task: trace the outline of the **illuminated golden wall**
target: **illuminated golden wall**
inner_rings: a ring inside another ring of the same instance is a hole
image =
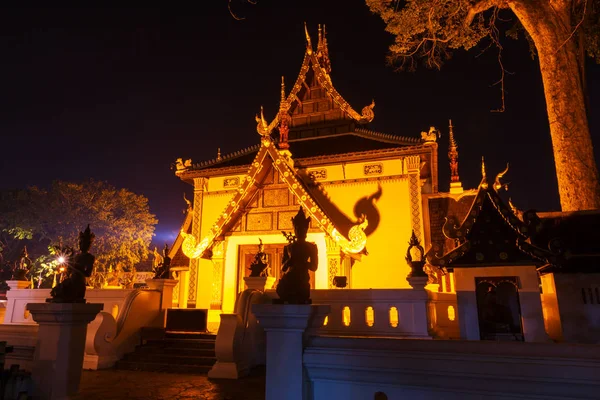
[[[406,277],[410,270],[405,260],[405,255],[411,233],[411,224],[408,189],[408,181],[405,177],[387,180],[325,185],[326,190],[337,206],[348,216],[354,219],[354,208],[358,201],[377,192],[381,185],[381,197],[373,203],[380,216],[380,220],[376,229],[368,238],[366,247],[369,254],[353,265],[351,279],[353,289],[372,288],[409,288]]]
[[[351,288],[409,288],[406,277],[411,270],[404,259],[412,229],[415,225],[422,232],[422,215],[420,199],[420,182],[418,174],[419,157],[409,157],[373,161],[340,163],[309,168],[308,173],[316,171],[320,173],[318,181],[333,205],[353,223],[357,223],[360,211],[354,209],[359,205],[362,210],[368,210],[369,226],[365,229],[368,234],[367,247],[369,254],[354,263],[350,276]],[[194,278],[196,287],[196,307],[212,309],[209,319],[218,322],[219,308],[225,312],[233,312],[238,285],[239,246],[257,244],[259,236],[267,244],[285,244],[285,239],[278,229],[270,233],[234,232],[226,237],[221,255],[214,255],[212,260],[199,259],[197,273]],[[214,176],[203,182],[205,188],[201,208],[195,207],[201,227],[200,237],[207,234],[234,194],[235,182],[241,181],[240,176]],[[322,290],[331,287],[326,238],[323,232],[309,233],[308,239],[316,243],[319,249],[319,268],[315,276],[315,287]],[[337,251],[330,249],[330,257]],[[340,265],[336,274],[342,274]]]

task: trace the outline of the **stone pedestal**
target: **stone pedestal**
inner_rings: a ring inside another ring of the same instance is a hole
[[[30,281],[26,280],[7,280],[6,282],[7,284],[10,288],[10,290],[22,289],[26,289],[30,287],[31,283]]]
[[[65,303],[28,303],[27,308],[31,314],[34,321],[39,324],[38,339],[34,356],[34,366],[32,372],[35,394],[33,398],[47,400],[61,400],[77,393],[79,386],[84,356],[87,326],[103,308],[103,304]]]
[[[330,305],[291,305],[253,304],[252,310],[266,333],[267,348],[266,373],[266,400],[303,400],[303,336],[307,327],[318,324],[317,317],[326,315],[330,309]]]
[[[427,285],[428,280],[428,276],[410,276],[406,278],[409,284],[413,289],[418,290],[424,290]]]
[[[273,286],[275,282],[275,277],[245,277],[243,278],[245,282],[248,289],[252,289],[261,291],[270,290]]]
[[[165,310],[172,307],[173,289],[177,285],[178,280],[172,279],[147,279],[146,283],[150,289],[159,291],[162,293],[161,298],[161,310]]]

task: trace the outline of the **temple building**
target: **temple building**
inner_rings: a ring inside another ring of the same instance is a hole
[[[300,71],[290,91],[282,78],[279,109],[272,120],[266,119],[262,107],[256,119],[256,145],[201,162],[178,159],[174,166],[176,176],[194,187],[193,201],[189,201],[185,220],[170,253],[172,269],[178,282],[173,295],[174,307],[208,309],[208,322],[214,331],[222,313],[233,313],[238,295],[247,288],[245,282],[261,242],[274,283],[281,275],[283,247],[292,239],[292,219],[301,207],[311,220],[307,239],[318,247],[318,269],[310,274],[312,289],[349,288],[360,300],[361,290],[372,289],[365,297],[379,296],[384,309],[378,318],[387,319],[388,327],[398,327],[398,307],[385,303],[386,290],[418,288],[411,281],[413,258],[406,254],[409,241],[425,248],[426,290],[420,302],[429,304],[422,312],[430,327],[417,329],[422,336],[450,338],[531,341],[562,340],[590,342],[600,330],[597,261],[599,251],[597,242],[585,235],[587,221],[596,221],[600,213],[580,214],[522,212],[503,199],[505,186],[501,181],[507,170],[500,172],[491,183],[482,160],[482,181],[476,189],[464,190],[458,174],[458,144],[450,121],[447,154],[451,173],[449,191],[438,190],[438,130],[433,127],[413,138],[371,131],[368,124],[375,118],[375,101],[362,107],[360,113],[334,88],[325,29],[320,27],[315,47],[306,30],[306,48]],[[412,321],[419,314],[410,293],[400,291],[392,295],[407,302]],[[371,304],[361,303],[359,320],[371,327],[374,313]],[[342,319],[332,322],[331,331],[350,325],[350,308],[345,306]],[[588,335],[576,327],[586,323]]]
[[[244,289],[243,277],[249,274],[249,265],[261,239],[269,256],[271,275],[279,277],[281,252],[287,241],[282,232],[292,231],[291,219],[301,206],[312,217],[308,240],[315,242],[319,250],[319,267],[311,281],[315,289],[333,288],[333,277],[346,276],[349,288],[408,288],[406,277],[410,270],[404,258],[404,251],[396,252],[398,243],[407,243],[413,231],[422,243],[428,243],[423,207],[425,195],[438,193],[437,142],[438,133],[433,128],[417,137],[403,137],[369,130],[368,125],[374,118],[374,101],[357,111],[334,88],[324,27],[319,33],[316,48],[306,32],[306,49],[299,74],[290,90],[286,89],[282,78],[279,110],[272,121],[265,120],[262,108],[257,118],[257,145],[199,163],[177,160],[176,176],[194,186],[194,200],[172,252],[173,266],[183,269],[176,295],[178,306],[210,309],[215,313],[232,311],[237,294]]]

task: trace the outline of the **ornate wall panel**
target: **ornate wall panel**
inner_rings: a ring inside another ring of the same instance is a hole
[[[264,192],[263,207],[270,207],[285,206],[289,205],[289,190],[286,188],[279,189],[265,189]]]
[[[223,187],[226,188],[235,188],[239,186],[240,182],[240,181],[239,177],[234,177],[230,178],[224,178],[223,181]]]
[[[247,214],[246,219],[246,231],[268,231],[272,230],[273,226],[273,213],[269,212],[263,212],[259,213],[251,213]]]
[[[293,230],[293,225],[291,219],[299,212],[296,210],[294,211],[282,211],[278,212],[278,220],[277,229],[280,230]]]
[[[383,164],[381,163],[376,163],[372,164],[365,164],[363,167],[363,172],[365,176],[368,176],[379,175],[383,173]]]

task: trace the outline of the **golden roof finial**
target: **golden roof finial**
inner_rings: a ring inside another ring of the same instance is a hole
[[[508,171],[509,169],[509,163],[507,163],[507,165],[505,169],[496,176],[493,186],[494,190],[498,191],[503,188],[506,190],[508,189],[508,184],[502,184],[500,181]]]
[[[319,49],[322,45],[322,41],[323,39],[322,36],[322,29],[321,24],[318,24],[318,47]]]
[[[317,57],[321,66],[327,74],[331,74],[331,64],[329,58],[327,44],[326,33],[324,24],[321,26],[319,23],[317,53]]]
[[[260,115],[256,115],[255,119],[257,123],[257,132],[262,136],[266,136],[270,135],[269,126],[267,122],[264,117],[264,110],[262,105]]]
[[[222,149],[218,148],[217,153],[217,160],[220,161],[222,159],[221,154],[221,150]]]
[[[457,144],[454,137],[453,131],[453,127],[451,119],[449,119],[449,139],[450,147],[458,148]]]
[[[307,44],[307,52],[310,54],[312,54],[312,45],[310,35],[309,35],[306,22],[304,22],[304,27]]]
[[[487,189],[488,186],[487,179],[485,164],[484,158],[482,155],[481,173],[482,171],[482,181],[481,186],[485,189]]]
[[[285,92],[285,83],[284,76],[282,76],[281,79],[281,97],[280,102],[283,103],[285,102],[285,97],[286,99]]]

